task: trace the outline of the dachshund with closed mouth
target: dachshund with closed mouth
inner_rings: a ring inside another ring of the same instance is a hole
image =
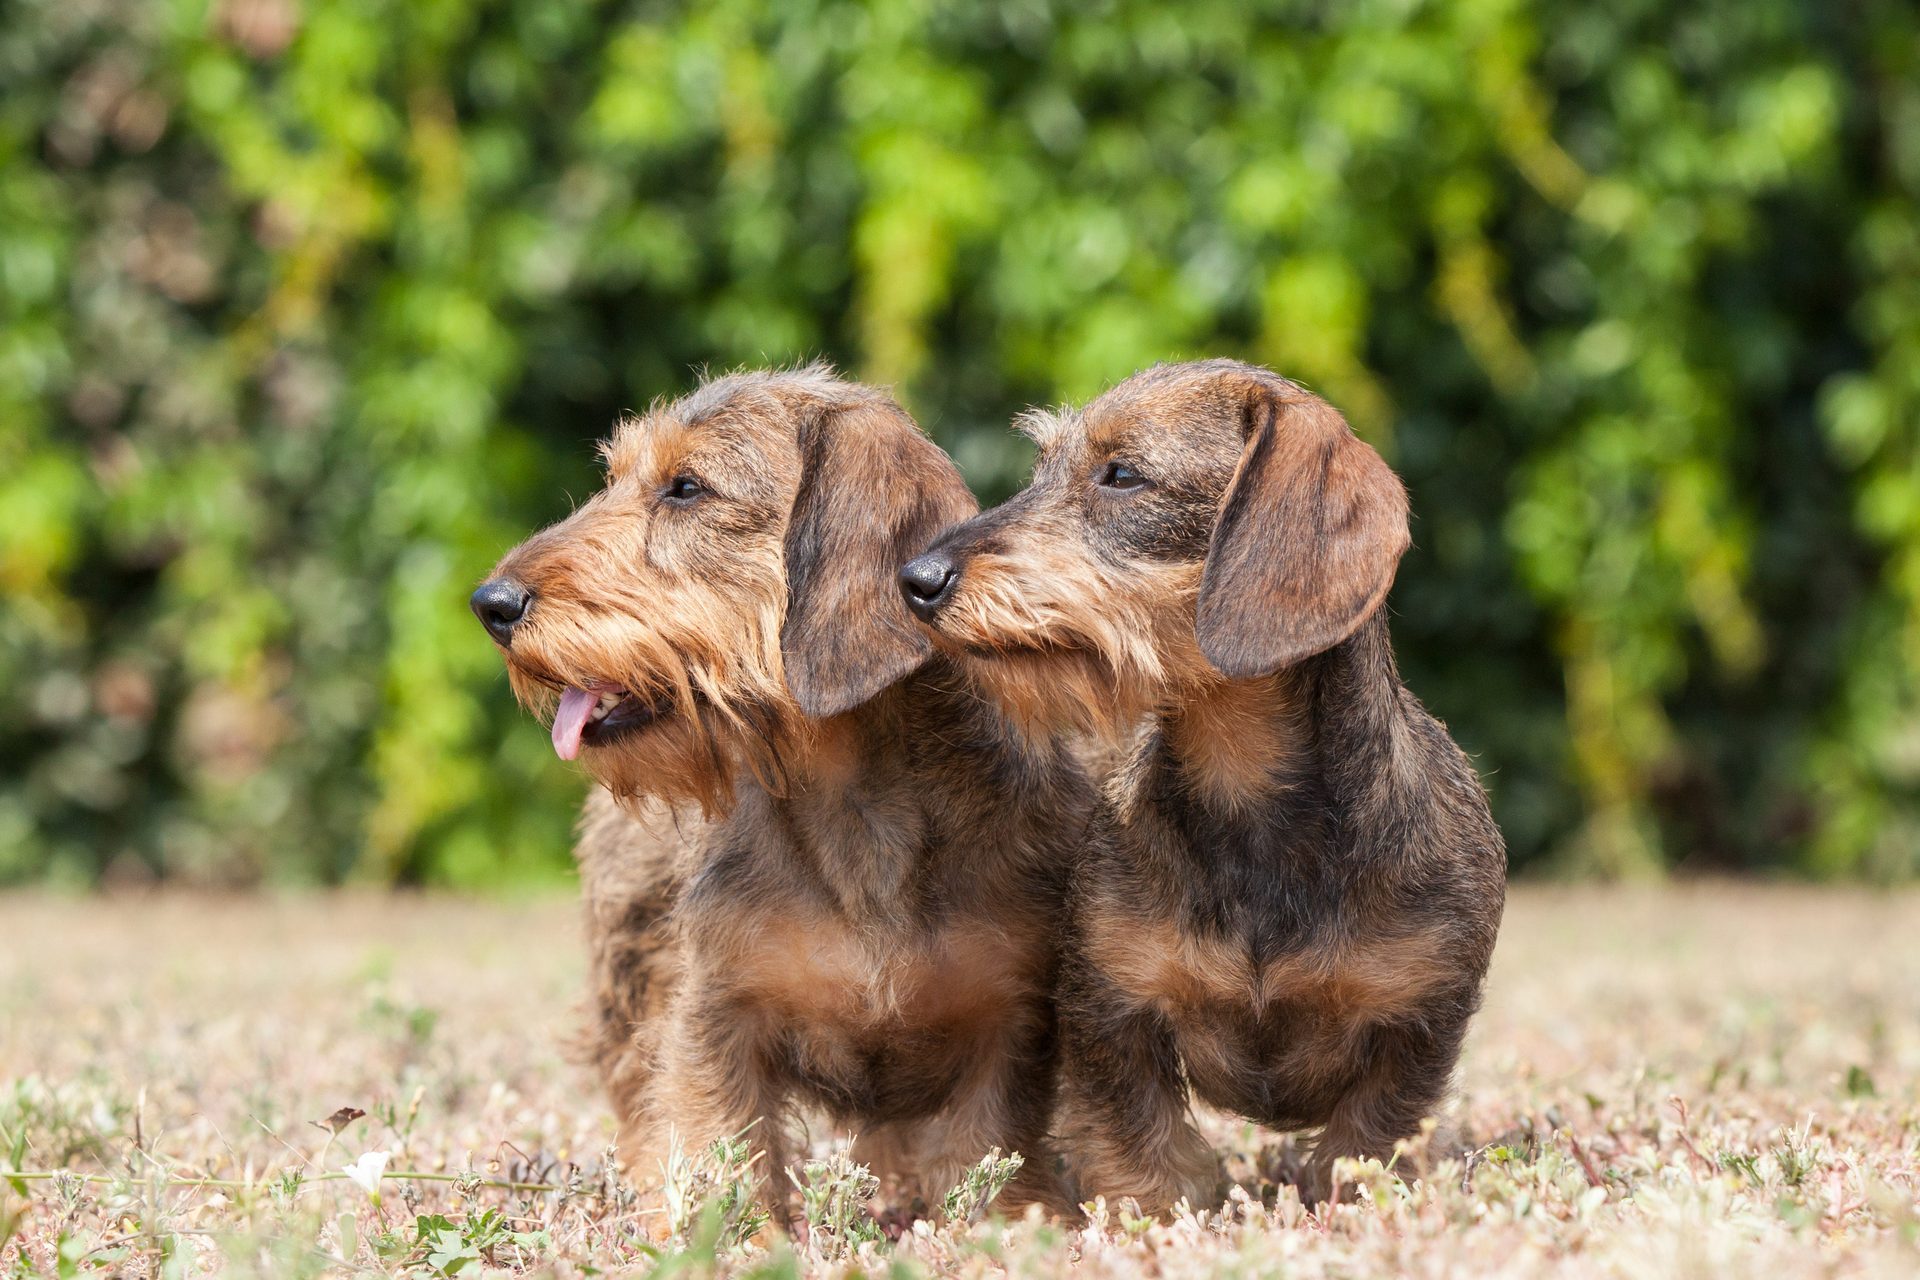
[[[1069,890],[1072,931],[1059,994],[1069,1152],[1085,1196],[1131,1197],[1147,1210],[1216,1203],[1217,1161],[1190,1121],[1190,1095],[1278,1130],[1320,1130],[1298,1186],[1307,1205],[1330,1198],[1337,1157],[1388,1157],[1444,1100],[1487,970],[1504,904],[1504,847],[1474,770],[1444,728],[1399,681],[1383,605],[1410,536],[1401,482],[1327,402],[1261,367],[1218,360],[1156,367],[1125,381],[1080,411],[1032,413],[1022,424],[1039,446],[1032,485],[1002,505],[949,529],[901,571],[903,595],[939,645],[1018,720],[1043,730],[1068,726],[1121,736],[1146,721],[1129,759],[1109,780]]]
[[[894,585],[898,565],[943,527],[978,510],[952,463],[887,395],[815,368],[733,375],[620,423],[604,447],[606,485],[570,516],[511,550],[471,600],[524,703],[550,718],[554,749],[597,781],[578,836],[595,985],[586,1044],[615,1104],[628,1176],[655,1182],[675,1142],[695,1156],[716,1140],[747,1133],[770,1202],[783,1205],[799,1112],[817,1110],[861,1135],[855,1154],[936,1198],[993,1147],[1026,1157],[1004,1200],[1070,1211],[1046,1136],[1055,1095],[1057,923],[1065,888],[1064,850],[1083,833],[1092,801],[1083,773],[1059,744],[1023,734],[975,694],[911,619]]]

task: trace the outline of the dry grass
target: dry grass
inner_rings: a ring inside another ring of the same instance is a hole
[[[827,1187],[836,1225],[795,1246],[762,1247],[732,1194],[736,1171],[700,1160],[680,1172],[677,1222],[643,1217],[600,1169],[610,1130],[597,1096],[559,1052],[581,957],[569,903],[474,904],[438,899],[0,901],[0,1165],[60,1174],[0,1188],[0,1275],[422,1275],[530,1271],[562,1275],[683,1270],[780,1275],[905,1267],[907,1274],[1271,1275],[1910,1275],[1920,1268],[1920,897],[1712,886],[1666,893],[1526,890],[1511,905],[1490,996],[1466,1059],[1458,1123],[1471,1152],[1411,1188],[1378,1171],[1361,1201],[1312,1218],[1271,1181],[1293,1159],[1290,1145],[1226,1120],[1211,1126],[1245,1188],[1226,1207],[1161,1226],[1104,1212],[1091,1228],[918,1225],[891,1243]],[[368,1152],[389,1152],[389,1169],[437,1174],[448,1181],[382,1180],[378,1202],[339,1171]],[[334,1132],[314,1125],[345,1106],[368,1112]],[[814,1174],[828,1181],[847,1172],[823,1157]]]

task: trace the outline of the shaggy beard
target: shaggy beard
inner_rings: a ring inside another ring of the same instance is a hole
[[[665,709],[659,718],[604,744],[589,744],[578,758],[588,774],[624,803],[635,804],[653,799],[697,803],[708,817],[722,816],[733,804],[737,781],[749,774],[770,790],[784,791],[788,780],[781,763],[806,735],[805,723],[785,686],[780,658],[778,617],[768,616],[755,629],[742,661],[737,647],[725,648],[698,634],[663,636],[646,632],[624,619],[601,635],[574,625],[561,638],[517,636],[507,659],[511,684],[519,701],[545,722],[551,722],[561,687],[618,686],[640,702]]]
[[[1141,718],[1174,704],[1186,689],[1220,679],[1201,655],[1193,635],[1193,609],[1200,575],[1197,567],[1154,567],[1128,571],[1124,580],[1084,562],[1068,567],[1053,560],[1027,573],[1011,557],[981,556],[968,566],[958,597],[938,616],[937,642],[956,657],[972,685],[1001,708],[1022,732],[1034,737],[1062,730],[1087,734],[1113,746],[1127,742]],[[1037,580],[1052,584],[1044,593],[1027,585]]]

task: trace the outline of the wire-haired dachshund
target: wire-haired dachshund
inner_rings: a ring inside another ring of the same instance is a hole
[[[782,1202],[797,1113],[816,1109],[860,1133],[858,1156],[914,1182],[932,1201],[994,1146],[1027,1159],[1005,1199],[1070,1210],[1048,1143],[1057,1042],[1053,1001],[1067,850],[1080,838],[1092,802],[1081,771],[1060,744],[1024,736],[976,694],[912,621],[894,586],[898,565],[944,526],[977,510],[956,469],[888,395],[812,369],[730,375],[619,424],[605,447],[606,485],[569,517],[514,548],[472,598],[523,702],[550,718],[554,748],[601,784],[586,807],[577,851],[585,884],[595,987],[588,1047],[617,1106],[629,1175],[654,1183],[674,1139],[696,1154],[714,1140],[747,1131],[774,1202]]]
[[[1442,726],[1398,680],[1383,604],[1409,538],[1407,497],[1396,475],[1327,402],[1263,368],[1221,360],[1158,367],[1129,379],[1079,411],[1031,414],[1023,424],[1040,448],[1031,486],[1001,506],[947,530],[900,575],[908,604],[980,687],[1028,724],[1126,732],[1149,716],[1149,729],[1110,782],[1072,880],[1073,935],[1060,993],[1069,1128],[1083,1194],[1134,1198],[1148,1210],[1216,1201],[1216,1159],[1188,1119],[1189,1095],[1276,1128],[1321,1130],[1299,1188],[1309,1205],[1330,1196],[1337,1156],[1388,1156],[1444,1101],[1489,962],[1504,904],[1504,847],[1473,769]]]

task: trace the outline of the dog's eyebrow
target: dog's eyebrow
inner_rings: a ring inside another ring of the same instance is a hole
[[[1038,446],[1043,448],[1061,436],[1065,431],[1072,415],[1070,411],[1042,408],[1029,408],[1015,417],[1013,424],[1014,428]]]
[[[628,411],[619,417],[607,437],[598,443],[597,448],[603,467],[609,470],[617,470],[631,462],[637,450],[638,439],[643,429],[643,418]]]
[[[614,472],[622,472],[641,465],[664,449],[685,448],[684,443],[677,443],[685,436],[685,425],[662,411],[661,406],[657,403],[644,414],[626,413],[619,418],[609,436],[598,444],[598,450],[605,468]]]
[[[1129,448],[1136,446],[1140,423],[1107,413],[1097,422],[1089,420],[1082,434],[1088,448],[1096,452],[1112,449]]]

